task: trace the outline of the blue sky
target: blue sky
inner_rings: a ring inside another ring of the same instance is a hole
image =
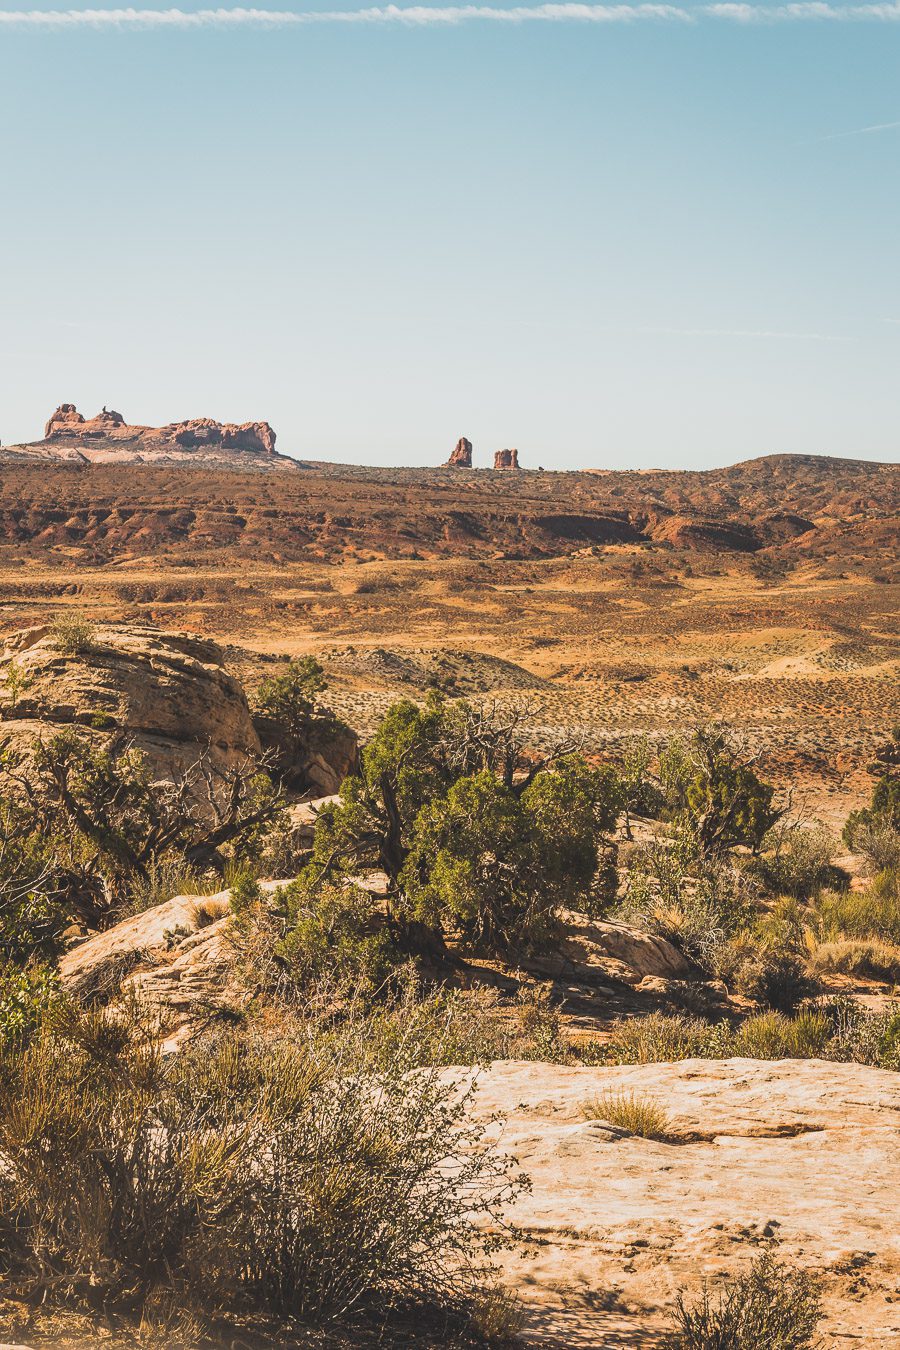
[[[90,414],[105,403],[146,424],[193,416],[271,420],[284,452],[316,458],[391,464],[437,463],[466,434],[484,463],[496,447],[515,445],[529,467],[701,467],[783,450],[900,460],[900,6],[621,5],[613,12],[575,5],[463,10],[366,11],[346,1],[311,23],[304,4],[284,2],[269,12],[154,11],[66,10],[46,1],[26,11],[0,0],[0,439],[34,440],[51,408],[65,399]]]

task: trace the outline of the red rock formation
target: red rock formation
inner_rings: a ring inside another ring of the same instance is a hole
[[[83,425],[85,421],[84,417],[78,412],[74,404],[68,403],[62,403],[55,411],[46,424],[44,433],[45,439],[54,439],[64,434],[67,429]]]
[[[445,467],[453,467],[472,468],[473,445],[466,437],[460,438],[446,463]]]
[[[518,456],[518,452],[516,448],[499,450],[495,452],[493,466],[495,470],[500,470],[519,469]]]
[[[105,408],[93,418],[85,419],[72,404],[61,404],[45,426],[45,441],[119,440],[136,441],[159,446],[169,444],[185,448],[218,447],[274,454],[276,435],[268,422],[251,422],[243,424],[224,424],[205,418],[183,421],[157,428],[127,424],[122,414]]]
[[[254,422],[242,424],[222,424],[210,419],[202,418],[171,424],[159,429],[159,439],[172,440],[181,446],[189,448],[212,445],[220,445],[226,448],[256,450],[274,454],[276,434],[267,422]]]

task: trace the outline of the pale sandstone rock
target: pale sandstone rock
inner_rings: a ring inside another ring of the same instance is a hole
[[[88,649],[71,654],[61,652],[48,626],[26,630],[11,636],[0,658],[0,697],[3,714],[2,733],[14,743],[24,747],[37,735],[45,736],[74,725],[86,734],[107,734],[112,728],[126,733],[162,774],[186,768],[206,749],[220,763],[235,764],[261,752],[242,685],[224,670],[222,650],[213,642],[198,636],[128,625],[97,625]],[[12,708],[3,680],[10,661],[14,660],[28,683]]]
[[[243,1005],[249,995],[235,977],[235,949],[229,939],[230,889],[208,896],[181,895],[124,920],[107,930],[93,935],[63,954],[58,967],[63,988],[80,998],[97,998],[115,1005],[132,998],[160,1018],[164,1052],[172,1052],[225,1013]],[[258,884],[266,895],[289,883],[285,881],[263,881]]]
[[[504,1258],[505,1273],[527,1304],[527,1339],[531,1344],[560,1347],[653,1346],[679,1289],[698,1292],[703,1278],[715,1281],[744,1269],[768,1240],[776,1240],[783,1256],[825,1275],[825,1347],[847,1345],[843,1333],[853,1330],[852,1342],[874,1350],[895,1350],[900,1343],[900,1234],[896,1222],[896,1199],[900,1191],[900,1075],[859,1065],[804,1061],[771,1062],[736,1059],[594,1069],[506,1061],[462,1077],[477,1084],[472,1114],[487,1123],[496,1111],[505,1116],[500,1142],[531,1178],[533,1189],[510,1206],[508,1217],[536,1242]],[[650,1096],[670,1114],[675,1142],[650,1142],[583,1117],[583,1103],[610,1089]]]

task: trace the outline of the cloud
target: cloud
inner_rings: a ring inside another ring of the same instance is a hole
[[[347,10],[270,10],[250,8],[180,9],[129,8],[107,9],[0,10],[0,27],[31,29],[159,29],[182,30],[243,27],[279,29],[297,26],[330,24],[391,25],[414,27],[458,25],[471,22],[517,24],[537,22],[564,23],[625,24],[641,20],[689,24],[709,18],[743,25],[806,21],[873,22],[900,21],[900,1],[849,5],[810,0],[775,6],[736,3],[714,3],[694,7],[664,3],[609,4],[557,3],[504,7],[472,4],[447,6],[389,5]],[[860,133],[888,129],[888,125],[861,129]]]
[[[845,342],[853,339],[813,332],[804,332],[772,330],[720,329],[689,328],[644,327],[636,330],[642,334],[668,336],[765,339],[774,339],[823,342]]]
[[[893,121],[835,133],[820,138],[821,141],[829,141],[871,134],[900,128],[900,121]]]

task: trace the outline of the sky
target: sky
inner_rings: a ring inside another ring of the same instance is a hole
[[[517,446],[524,467],[707,467],[783,451],[900,460],[900,3],[364,6],[345,0],[315,9],[295,0],[260,9],[197,6],[70,9],[48,0],[26,10],[0,0],[0,439],[6,444],[36,439],[54,406],[68,400],[89,416],[105,405],[152,426],[193,416],[272,422],[282,451],[304,458],[393,465],[438,464],[464,434],[484,465],[499,447]]]

